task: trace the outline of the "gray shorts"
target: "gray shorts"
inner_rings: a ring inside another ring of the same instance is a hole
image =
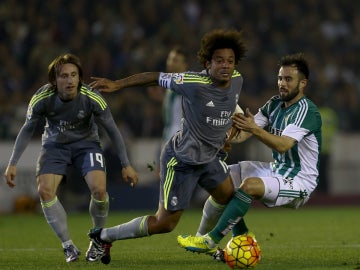
[[[90,171],[97,170],[105,171],[106,169],[103,151],[99,143],[90,141],[80,141],[72,143],[66,144],[53,143],[44,145],[41,150],[36,169],[36,176],[43,174],[52,174],[65,175],[69,166],[73,166],[75,169],[79,169],[81,171],[81,175],[84,176]]]
[[[223,160],[223,153],[219,153],[217,157],[212,162],[199,165],[192,165],[184,163],[176,159],[175,153],[170,143],[168,143],[162,151],[160,163],[160,197],[159,201],[164,207],[166,209],[170,211],[182,210],[188,208],[195,189],[196,191],[197,184],[206,190],[209,190],[215,188],[225,180],[229,173],[229,170],[226,164]]]

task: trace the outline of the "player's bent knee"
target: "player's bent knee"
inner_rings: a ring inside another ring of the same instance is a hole
[[[55,193],[45,188],[43,188],[39,187],[38,189],[38,193],[41,200],[44,201],[49,201],[53,199],[56,195]]]
[[[167,233],[172,232],[175,228],[177,224],[178,223],[167,223],[169,224],[164,224],[161,228],[161,233]]]
[[[148,231],[151,235],[152,234],[168,233],[174,230],[178,223],[181,217],[183,211],[181,210],[173,212],[169,211],[167,211],[161,207],[160,208],[157,213],[153,216],[149,216],[148,223]]]
[[[92,197],[96,199],[97,200],[101,201],[106,200],[107,196],[106,197],[106,193],[107,195],[106,190],[96,190],[92,192]]]
[[[256,177],[251,177],[249,178],[244,179],[240,187],[240,189],[251,196],[255,199],[258,199],[263,197],[265,187],[261,179]]]
[[[228,203],[231,199],[234,194],[234,188],[232,182],[227,182],[226,184],[225,180],[220,186],[215,189],[211,190],[207,190],[212,197],[213,199],[216,203],[224,205]]]

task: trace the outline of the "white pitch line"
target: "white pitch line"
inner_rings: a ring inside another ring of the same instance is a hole
[[[360,244],[346,244],[342,245],[340,244],[338,245],[308,245],[305,247],[310,248],[325,248],[323,247],[330,248],[360,248]],[[290,246],[286,246],[282,245],[283,246],[275,245],[268,245],[268,244],[265,246],[270,247],[276,247],[278,250],[280,248],[284,249],[288,249]],[[291,247],[295,247],[300,246],[300,245],[296,245],[292,244]],[[303,245],[301,245],[301,246],[305,246]]]
[[[23,251],[32,252],[36,251],[36,252],[40,250],[49,251],[51,251],[60,250],[56,248],[27,248],[0,248],[0,252],[5,251]]]

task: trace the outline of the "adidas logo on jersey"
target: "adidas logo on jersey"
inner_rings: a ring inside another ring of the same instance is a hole
[[[207,103],[206,106],[209,107],[215,107],[214,103],[212,102],[214,101],[211,101]]]

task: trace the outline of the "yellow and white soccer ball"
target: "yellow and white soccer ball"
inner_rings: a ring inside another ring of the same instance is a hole
[[[227,244],[224,250],[224,258],[228,266],[233,269],[245,269],[254,267],[258,264],[261,259],[261,251],[259,246],[256,240],[252,236],[248,235],[240,235],[232,238]]]

